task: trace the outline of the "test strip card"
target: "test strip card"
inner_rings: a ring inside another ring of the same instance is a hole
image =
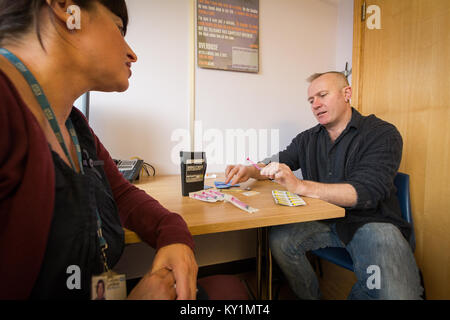
[[[212,203],[225,200],[224,199],[224,194],[218,191],[213,189],[208,189],[210,190],[203,190],[189,193],[189,197],[198,200],[206,202],[210,202]]]
[[[298,206],[306,205],[306,203],[301,197],[296,194],[287,191],[273,190],[272,189],[272,193],[275,203],[276,203],[280,205],[289,206],[291,207]]]

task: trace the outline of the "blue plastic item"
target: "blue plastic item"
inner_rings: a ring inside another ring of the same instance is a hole
[[[216,188],[219,189],[227,189],[233,187],[237,187],[241,186],[239,184],[231,185],[230,183],[226,184],[224,182],[216,181],[214,183]]]

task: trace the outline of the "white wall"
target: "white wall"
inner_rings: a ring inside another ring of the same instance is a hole
[[[74,102],[74,106],[77,108],[86,116],[87,112],[87,97],[88,93],[85,93]]]
[[[220,130],[224,133],[226,129],[279,129],[279,148],[285,147],[297,133],[315,124],[306,99],[307,84],[305,78],[315,72],[338,69],[343,69],[342,63],[351,55],[351,46],[347,46],[349,35],[338,31],[348,27],[348,4],[351,0],[260,0],[260,72],[256,74],[220,71],[196,68],[196,120],[201,121],[204,131],[212,128]],[[171,153],[178,143],[170,140],[172,133],[177,129],[189,130],[189,0],[127,0],[130,18],[127,40],[138,56],[138,61],[134,66],[129,90],[124,93],[91,93],[90,123],[114,158],[127,158],[138,155],[154,165],[159,174],[179,174],[179,165],[171,161]],[[225,163],[217,164],[209,163],[208,171],[223,171]],[[345,17],[345,24],[337,18]],[[345,45],[341,40],[342,36],[346,39]],[[235,161],[240,162],[240,158],[236,156]]]
[[[351,57],[351,37],[352,23],[340,21],[351,16],[352,0],[260,0],[260,72],[256,74],[210,70],[196,68],[196,120],[201,121],[204,130],[216,129],[224,133],[226,129],[279,129],[278,148],[283,149],[296,134],[316,124],[306,100],[307,83],[305,79],[312,73],[338,69],[343,70],[340,62]],[[178,144],[170,138],[175,129],[189,129],[189,0],[127,0],[130,18],[127,40],[138,56],[138,61],[134,66],[129,90],[124,93],[91,93],[90,124],[114,158],[126,158],[138,155],[154,165],[158,174],[179,174],[179,165],[170,161],[171,151]],[[242,259],[254,256],[255,250],[254,230],[196,237],[198,264],[203,265]],[[137,270],[127,272],[132,275],[144,272],[149,266],[151,259],[143,259],[142,255],[151,256],[153,251],[144,248],[129,247],[119,266],[122,271],[142,261]],[[209,163],[208,168],[210,172],[224,170],[225,163],[213,164]],[[245,155],[235,158],[236,162],[243,162]],[[216,250],[207,250],[213,246]],[[343,45],[342,38],[346,39]]]
[[[353,10],[354,0],[340,0],[338,4],[338,20],[336,40],[336,66],[335,70],[339,71],[343,71],[345,68],[345,63],[348,62],[348,69],[350,70],[352,67],[352,58],[353,36]],[[352,78],[350,74],[349,80],[350,84]]]
[[[138,155],[154,166],[158,174],[176,174],[179,166],[171,163],[170,158],[171,145],[170,140],[172,132],[178,128],[188,129],[189,102],[188,69],[189,71],[188,50],[189,0],[127,0],[130,21],[126,39],[138,57],[138,61],[132,66],[133,75],[130,79],[130,88],[124,93],[101,93],[95,92],[91,94],[90,123],[113,157],[125,159]]]
[[[335,2],[315,0],[260,0],[260,74],[253,74],[202,69],[197,69],[197,100],[196,119],[202,122],[204,130],[215,128],[220,130],[233,129],[279,130],[279,141],[274,141],[282,150],[301,131],[313,126],[316,122],[310,110],[306,94],[308,84],[305,79],[311,74],[334,69],[336,61],[336,31],[338,20],[338,8]],[[243,162],[251,151],[247,150],[246,154],[236,155],[234,162]],[[212,171],[223,171],[225,164],[209,165]],[[259,156],[257,160],[262,160]]]

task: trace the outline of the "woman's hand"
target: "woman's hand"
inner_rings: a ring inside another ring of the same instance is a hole
[[[172,300],[176,299],[181,300],[195,300],[197,289],[196,287],[198,267],[192,250],[186,245],[182,244],[172,244],[159,249],[155,256],[151,271],[146,274],[131,292],[127,299],[134,300]]]
[[[164,268],[172,271],[176,286],[176,300],[195,300],[197,291],[197,276],[198,268],[193,251],[187,245],[178,243],[178,244],[167,245],[159,249],[155,256],[151,272]]]
[[[166,268],[162,268],[154,272],[150,272],[145,275],[139,282],[131,292],[127,298],[127,299],[132,300],[174,300],[176,297],[175,283],[175,279],[171,270]]]

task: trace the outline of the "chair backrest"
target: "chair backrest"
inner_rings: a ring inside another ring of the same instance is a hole
[[[415,237],[413,221],[412,215],[410,193],[410,176],[404,173],[398,172],[394,180],[394,183],[397,189],[397,195],[399,202],[401,210],[402,218],[412,225],[412,231],[411,236],[409,242],[414,253],[415,247]]]

